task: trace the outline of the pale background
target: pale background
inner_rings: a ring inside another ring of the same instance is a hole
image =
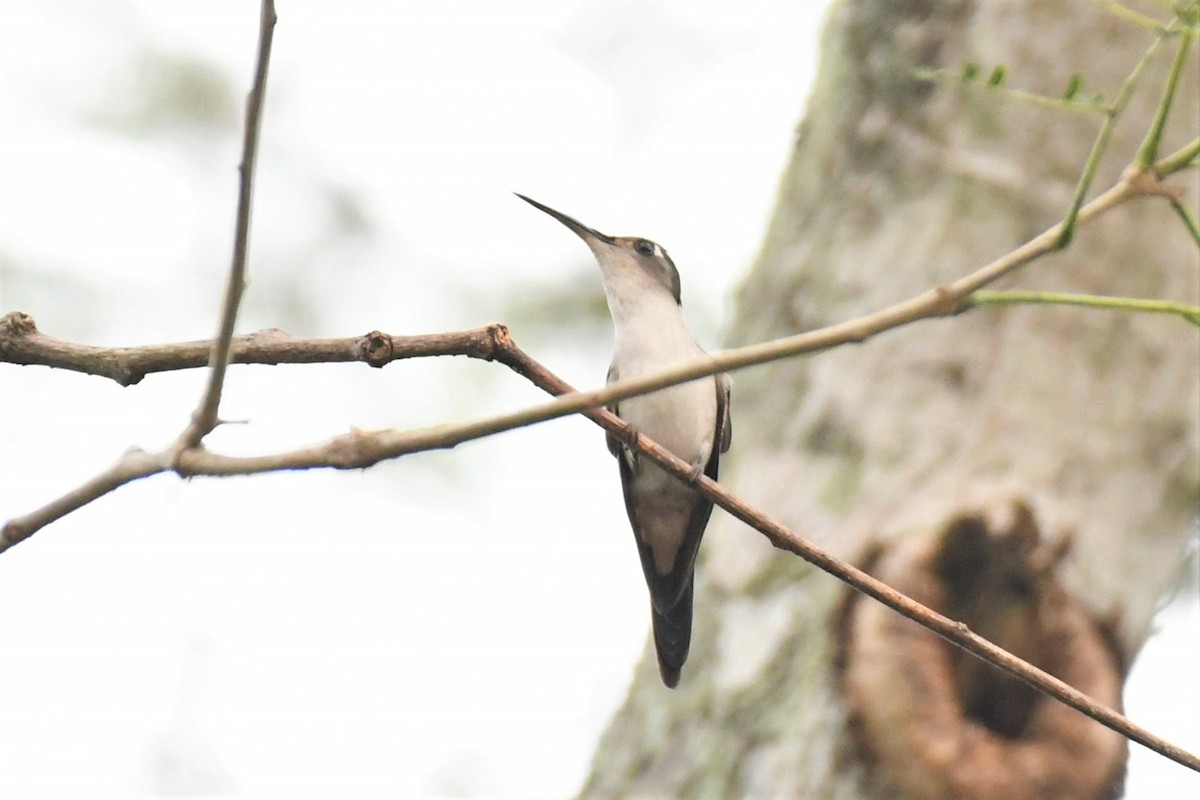
[[[185,482],[164,475],[119,490],[0,557],[0,795],[5,797],[192,796],[569,797],[580,784],[596,741],[624,692],[648,631],[647,601],[610,458],[594,425],[570,419],[353,474],[313,473]],[[822,2],[511,2],[406,3],[282,1],[267,99],[247,301],[239,331],[277,326],[302,335],[433,332],[505,320],[527,350],[581,388],[602,382],[610,334],[598,315],[599,278],[581,242],[509,193],[522,191],[608,233],[647,235],[668,247],[683,273],[685,306],[702,343],[717,347],[730,295],[755,253],[813,73]],[[47,333],[97,344],[124,345],[210,337],[229,258],[242,98],[251,80],[258,3],[8,1],[0,7],[0,312],[28,311]],[[221,428],[209,441],[218,450],[250,454],[317,441],[356,427],[405,427],[485,415],[540,401],[542,396],[496,366],[446,359],[386,367],[234,367],[221,415],[248,423]],[[0,366],[0,520],[29,511],[106,467],[129,445],[161,447],[183,427],[202,387],[203,372],[151,376],[134,388],[64,372]],[[1137,665],[1126,696],[1133,720],[1192,750],[1200,749],[1200,616],[1194,591],[1170,609]],[[1180,768],[1134,745],[1129,798],[1166,798],[1195,785]],[[212,106],[196,111],[190,98],[210,90]],[[179,111],[171,99],[200,76]]]

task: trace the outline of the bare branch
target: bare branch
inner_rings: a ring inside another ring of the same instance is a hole
[[[170,466],[162,454],[154,455],[138,449],[131,449],[114,465],[75,489],[27,515],[9,520],[0,530],[0,554],[12,546],[20,543],[46,525],[59,519],[130,482],[168,470]]]
[[[240,181],[232,263],[223,301],[218,334],[213,346],[210,361],[210,378],[199,406],[193,414],[191,422],[178,439],[181,449],[195,447],[217,424],[217,415],[229,358],[230,345],[240,303],[246,284],[245,277],[254,176],[266,81],[276,16],[273,0],[263,0],[261,6],[258,48],[254,81],[247,101],[241,162],[239,166]]]
[[[296,364],[362,362],[379,368],[392,361],[420,357],[463,355],[490,361],[495,345],[495,325],[461,331],[409,336],[385,334],[376,330],[358,337],[320,338],[296,337],[275,328],[231,338],[228,359],[233,364]],[[111,379],[124,387],[140,382],[147,374],[204,367],[208,364],[214,344],[212,340],[129,347],[100,347],[65,341],[40,332],[31,316],[13,311],[0,319],[0,361],[23,365],[38,365],[75,371]]]

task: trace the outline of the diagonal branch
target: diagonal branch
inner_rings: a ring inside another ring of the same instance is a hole
[[[273,0],[263,0],[261,5],[258,47],[254,80],[247,101],[241,162],[239,166],[240,182],[236,218],[234,247],[230,273],[223,299],[218,333],[213,345],[209,362],[211,368],[209,380],[199,406],[193,414],[191,422],[179,438],[178,445],[183,449],[195,447],[217,425],[219,405],[229,358],[230,345],[241,299],[246,285],[245,277],[254,179],[266,81],[276,16]]]
[[[583,413],[592,421],[620,437],[678,479],[693,483],[700,492],[733,516],[766,536],[775,547],[794,553],[813,565],[970,653],[1120,734],[1192,770],[1200,772],[1200,757],[1145,730],[1121,714],[973,632],[963,623],[939,614],[852,565],[834,556],[749,504],[718,483],[705,476],[695,479],[692,467],[605,409],[596,407]],[[547,392],[560,395],[575,392],[572,388],[511,342],[496,358]]]
[[[1200,772],[1200,758],[1141,728],[1122,715],[972,632],[966,625],[931,610],[866,573],[832,555],[750,505],[719,484],[704,476],[695,482],[696,488],[733,516],[764,534],[776,547],[787,550],[956,645],[1117,732],[1187,767]],[[304,466],[356,468],[380,461],[380,435],[409,436],[415,444],[421,436],[389,432],[369,433],[356,432],[319,446],[288,454],[289,465],[280,466],[276,457],[233,458],[194,448],[182,452],[176,470],[189,475],[241,474]],[[27,517],[10,521],[0,534],[0,552],[23,539],[39,527],[89,501],[91,492],[97,497],[126,482],[172,469],[163,457],[134,450],[111,468],[75,491]],[[549,393],[567,399],[588,397],[597,393],[578,393],[518,347],[502,325],[489,328],[495,344],[490,356]],[[581,412],[604,429],[615,434],[677,478],[692,481],[692,467],[603,408],[590,406]],[[436,428],[424,433],[426,449],[437,445]]]

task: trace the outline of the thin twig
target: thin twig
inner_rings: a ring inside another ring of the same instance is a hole
[[[1157,19],[1136,12],[1113,0],[1091,0],[1095,3],[1121,19],[1147,29],[1157,31],[1164,30],[1165,24]]]
[[[1187,207],[1177,197],[1170,200],[1173,209],[1187,230],[1190,236],[1200,249],[1200,225]]]
[[[1047,109],[1094,114],[1108,114],[1111,110],[1111,106],[1093,95],[1065,96],[1056,97],[1025,90],[1011,88],[1003,85],[995,86],[971,80],[960,73],[945,69],[922,69],[913,70],[913,76],[918,80],[954,86],[962,86],[974,88],[1021,102]]]
[[[241,161],[239,168],[240,177],[232,264],[223,300],[217,337],[214,341],[210,361],[210,377],[200,403],[189,424],[178,440],[182,449],[195,447],[217,425],[219,405],[229,358],[230,345],[241,299],[244,292],[254,177],[257,157],[257,150],[274,27],[277,19],[273,0],[263,0],[261,5],[258,47],[254,80],[247,100]]]
[[[1058,248],[1065,248],[1073,238],[1079,215],[1112,133],[1120,116],[1132,96],[1133,90],[1142,73],[1167,36],[1167,30],[1158,32],[1155,38],[1124,81],[1112,106],[1109,110],[1095,140],[1076,188],[1070,209],[1063,221],[1057,243]]]
[[[1197,161],[1200,157],[1200,136],[1172,154],[1157,162],[1154,166],[1155,173],[1161,178],[1185,168],[1197,166]]]
[[[1157,159],[1158,151],[1165,129],[1166,123],[1190,49],[1191,41],[1190,36],[1180,36],[1179,45],[1163,91],[1163,95],[1157,108],[1154,119],[1135,157],[1134,166],[1141,170],[1149,169]]]
[[[1000,292],[986,291],[975,292],[966,300],[971,307],[1028,304],[1044,304],[1076,306],[1089,308],[1175,315],[1195,325],[1200,326],[1200,307],[1170,301],[1064,293],[1013,290]]]

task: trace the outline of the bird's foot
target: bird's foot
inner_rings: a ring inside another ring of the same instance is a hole
[[[636,444],[639,434],[638,428],[630,423],[626,423],[626,428],[620,435],[624,443],[628,448],[633,449]]]
[[[693,487],[697,486],[704,475],[704,469],[705,465],[701,464],[691,466],[687,479],[688,484]]]
[[[639,452],[635,448],[639,433],[638,429],[630,423],[626,423],[627,427],[619,436],[624,446],[625,455],[631,467],[636,467],[639,456]]]

